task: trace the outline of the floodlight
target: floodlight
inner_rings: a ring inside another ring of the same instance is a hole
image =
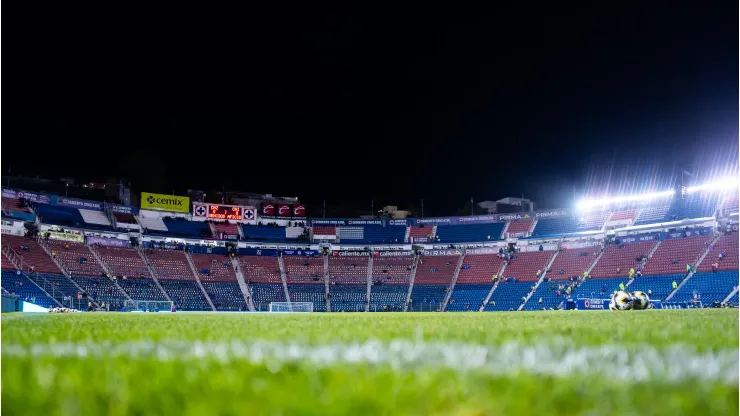
[[[626,195],[610,198],[605,198],[593,200],[585,199],[578,202],[576,206],[579,211],[587,211],[594,208],[607,206],[611,204],[620,203],[644,201],[649,201],[655,199],[672,196],[675,192],[675,190],[671,189],[666,191],[632,195]]]
[[[738,185],[738,177],[725,177],[701,185],[693,186],[687,188],[687,192],[690,193],[701,191],[728,190],[733,188],[737,189]]]

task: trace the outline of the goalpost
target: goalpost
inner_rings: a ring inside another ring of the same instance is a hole
[[[269,312],[313,312],[313,302],[271,302],[269,306]]]
[[[170,312],[173,310],[174,302],[170,301],[162,301],[140,300],[124,300],[124,308],[126,312]]]

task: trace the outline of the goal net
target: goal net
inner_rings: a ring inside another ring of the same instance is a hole
[[[167,301],[161,301],[139,300],[124,300],[124,311],[129,312],[171,312],[175,302]]]
[[[313,302],[271,302],[269,306],[269,312],[313,312]]]

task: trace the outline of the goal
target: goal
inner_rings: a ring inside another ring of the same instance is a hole
[[[269,306],[269,312],[313,312],[313,302],[271,302]]]
[[[173,310],[174,302],[170,301],[161,301],[139,300],[124,300],[124,310],[127,312],[170,312]]]

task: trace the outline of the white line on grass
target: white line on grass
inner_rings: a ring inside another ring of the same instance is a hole
[[[94,342],[43,344],[24,346],[13,344],[2,346],[2,356],[6,358],[17,357],[91,358],[100,359],[119,357],[130,359],[157,359],[161,361],[212,359],[222,363],[245,360],[255,364],[265,364],[270,371],[278,371],[284,363],[308,363],[321,367],[330,367],[343,364],[388,365],[395,369],[442,368],[460,371],[481,371],[496,375],[514,375],[525,373],[562,377],[577,375],[595,375],[623,381],[639,382],[657,380],[676,382],[693,379],[736,385],[740,379],[738,365],[739,349],[727,349],[714,352],[698,352],[690,346],[676,345],[660,350],[648,345],[617,346],[613,345],[589,346],[578,346],[565,342],[529,345],[511,342],[496,346],[489,346],[459,343],[428,343],[400,340],[387,343],[372,340],[363,343],[312,345],[261,341],[246,343],[241,341],[225,342],[194,342],[186,341],[103,343]]]

